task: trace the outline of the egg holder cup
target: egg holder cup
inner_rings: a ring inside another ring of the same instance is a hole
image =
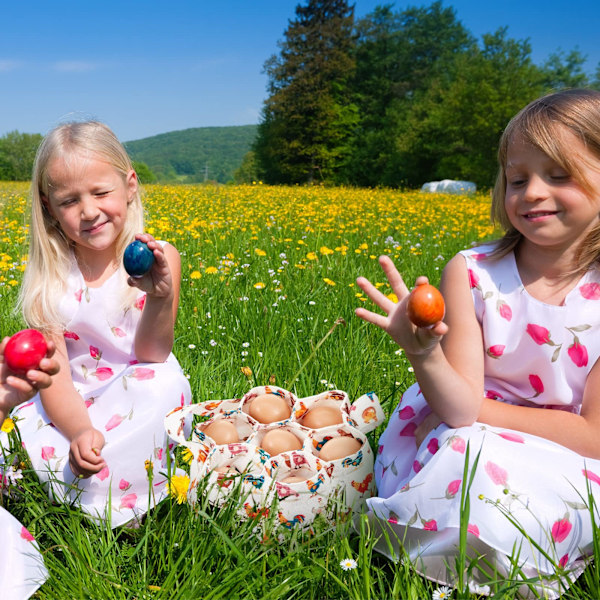
[[[165,429],[170,438],[191,452],[188,503],[196,504],[199,484],[210,504],[221,506],[233,492],[241,497],[240,518],[268,516],[276,505],[277,515],[272,515],[278,525],[290,528],[295,525],[308,526],[319,513],[332,522],[335,517],[334,505],[348,511],[360,509],[365,499],[373,495],[375,488],[373,476],[374,456],[365,434],[376,428],[385,419],[377,395],[368,392],[350,404],[346,391],[332,390],[304,398],[298,398],[287,390],[274,386],[258,386],[250,390],[240,399],[209,401],[177,408],[165,417]],[[262,394],[274,394],[285,399],[292,413],[288,419],[272,423],[261,423],[249,415],[249,408],[253,399]],[[300,440],[302,448],[271,455],[260,446],[263,437],[272,429],[286,429]],[[314,429],[302,425],[302,419],[310,409],[317,406],[331,406],[341,411],[342,423]],[[318,457],[322,447],[330,438],[346,436],[359,442],[360,448],[347,456],[330,461]],[[202,431],[210,424],[222,419],[230,421],[236,426],[240,440],[234,443],[218,444]],[[207,419],[194,426],[189,440],[184,435],[195,415]]]

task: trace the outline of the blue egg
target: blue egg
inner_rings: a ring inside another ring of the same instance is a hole
[[[124,267],[128,274],[134,277],[141,277],[149,271],[154,262],[154,255],[147,245],[147,244],[138,240],[135,240],[126,247],[123,258]]]

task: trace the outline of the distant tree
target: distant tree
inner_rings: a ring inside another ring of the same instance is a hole
[[[398,160],[396,146],[397,130],[405,120],[414,102],[415,97],[427,89],[434,78],[444,73],[457,54],[465,52],[474,46],[475,40],[457,19],[454,8],[443,7],[441,2],[434,2],[430,6],[409,8],[395,14],[390,5],[377,7],[373,12],[357,22],[356,74],[353,87],[355,101],[359,109],[360,121],[355,131],[352,159],[347,178],[360,185],[399,185],[401,178],[397,165]]]
[[[134,169],[137,173],[138,179],[142,184],[147,184],[154,183],[158,180],[156,176],[148,166],[148,165],[143,162],[137,161],[132,161]]]
[[[590,81],[583,69],[586,58],[577,50],[573,50],[565,55],[564,51],[559,51],[551,54],[542,67],[544,73],[543,78],[543,83],[546,88],[550,90],[556,90],[564,88],[570,88],[585,87],[590,85]]]
[[[249,151],[244,157],[240,166],[234,173],[234,183],[252,183],[261,179],[258,173],[258,165],[257,165],[255,152]]]
[[[280,55],[271,57],[265,64],[269,96],[264,104],[254,149],[258,163],[269,183],[301,183],[317,181],[335,182],[344,166],[350,153],[349,138],[357,120],[357,108],[348,98],[348,82],[354,72],[354,10],[346,0],[308,0],[306,6],[298,5],[295,10],[297,19],[290,21],[285,33],[285,40],[279,43]]]
[[[33,134],[21,133],[15,130],[6,134],[0,138],[0,179],[5,180],[11,180],[26,181],[31,179],[33,165],[37,149],[42,140],[41,134]]]
[[[409,185],[419,186],[427,180],[447,178],[472,180],[481,186],[492,186],[497,170],[496,154],[499,138],[510,118],[529,102],[545,92],[542,70],[531,62],[531,47],[527,41],[517,41],[506,37],[506,28],[501,28],[496,33],[483,35],[483,48],[476,47],[466,53],[458,53],[445,74],[440,74],[415,100],[406,120],[396,132],[399,155],[399,167]]]

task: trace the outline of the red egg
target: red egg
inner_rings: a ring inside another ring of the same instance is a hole
[[[7,343],[4,352],[4,359],[7,365],[13,372],[23,374],[32,369],[37,369],[42,358],[46,355],[47,349],[47,344],[43,335],[38,331],[34,329],[25,329],[14,334]]]
[[[419,327],[428,327],[433,325],[443,319],[445,312],[445,304],[442,294],[433,285],[427,284],[422,284],[415,287],[410,293],[407,304],[407,314],[412,323]]]

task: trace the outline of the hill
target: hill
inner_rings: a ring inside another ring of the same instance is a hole
[[[161,182],[176,181],[190,183],[212,180],[224,183],[233,180],[233,173],[241,165],[243,157],[250,149],[256,135],[257,125],[191,128],[185,130],[175,131],[123,143],[132,160],[146,163]]]

